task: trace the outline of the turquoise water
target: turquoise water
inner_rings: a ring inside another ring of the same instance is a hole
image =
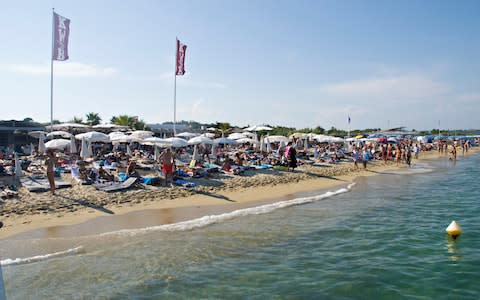
[[[0,253],[11,255],[13,248],[26,253],[26,249],[40,253],[57,253],[52,258],[40,257],[30,262],[2,260],[7,299],[61,299],[65,298],[104,299],[134,298],[203,299],[247,298],[256,299],[480,299],[480,224],[478,220],[480,213],[480,154],[466,158],[460,157],[455,166],[449,160],[431,161],[416,166],[411,170],[392,172],[374,177],[360,178],[350,191],[342,190],[336,195],[301,194],[296,201],[305,204],[277,206],[246,211],[172,227],[160,227],[72,239],[6,241],[0,245]],[[446,236],[445,229],[453,218],[464,228],[464,234],[454,242]]]

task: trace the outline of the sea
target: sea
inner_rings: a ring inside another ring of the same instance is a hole
[[[1,266],[7,299],[480,299],[480,154],[474,154],[467,157],[459,156],[456,163],[448,159],[422,160],[411,167],[358,178],[353,185],[346,183],[332,189],[299,194],[290,199],[172,224],[114,231],[77,237],[8,239],[0,242]],[[453,219],[460,224],[465,232],[455,240],[446,235],[445,229]]]

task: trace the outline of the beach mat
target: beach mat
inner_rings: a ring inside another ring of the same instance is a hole
[[[30,192],[43,192],[48,191],[50,190],[50,186],[47,178],[45,177],[40,178],[32,177],[28,176],[30,177],[21,177],[20,179],[20,183],[21,181],[23,187],[28,188],[26,189]],[[55,188],[58,189],[71,187],[71,184],[64,181],[63,180],[55,179]]]
[[[93,184],[96,189],[99,190],[107,192],[112,192],[121,191],[129,188],[136,182],[138,178],[134,177],[130,177],[125,180],[126,181],[120,182],[111,182],[103,183]]]

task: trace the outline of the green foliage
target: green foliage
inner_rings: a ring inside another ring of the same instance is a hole
[[[81,118],[77,118],[79,117],[74,116],[74,118],[69,122],[79,124],[83,124],[83,119]]]
[[[90,112],[86,114],[86,123],[90,125],[96,125],[100,124],[101,120],[102,120],[98,113]]]
[[[144,121],[139,119],[137,116],[120,115],[118,116],[113,116],[110,121],[112,123],[117,125],[128,126],[136,130],[142,130],[146,129],[146,125]]]
[[[274,130],[270,131],[270,135],[279,135],[288,136],[296,132],[296,130],[295,128],[279,126],[274,126],[276,127],[272,127],[273,129]]]
[[[27,117],[23,119],[23,122],[33,122],[34,121],[33,118]]]

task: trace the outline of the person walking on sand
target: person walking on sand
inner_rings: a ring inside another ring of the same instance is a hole
[[[165,177],[165,185],[172,184],[173,182],[173,172],[174,160],[174,156],[170,148],[168,148],[164,151],[163,151],[159,157],[160,162],[162,166],[162,172],[164,173]]]
[[[55,177],[54,171],[55,167],[56,159],[54,152],[51,148],[47,152],[47,158],[45,162],[45,163],[47,167],[47,176],[50,186],[50,190],[53,196],[55,193],[55,182],[54,175]]]

